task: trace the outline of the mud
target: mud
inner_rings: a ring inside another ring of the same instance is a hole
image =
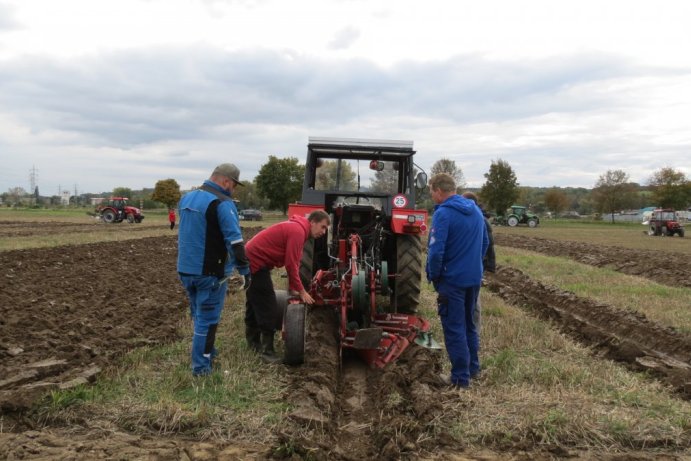
[[[269,456],[320,459],[550,459],[557,457],[592,459],[587,452],[543,453],[533,447],[512,448],[502,454],[489,451],[463,455],[464,446],[450,437],[435,431],[446,400],[455,398],[436,387],[443,354],[413,346],[384,370],[370,370],[355,356],[338,357],[336,318],[329,309],[312,308],[308,315],[306,364],[285,370],[290,381],[284,398],[294,407],[282,432],[262,446],[127,433],[105,421],[92,420],[75,427],[43,427],[36,421],[25,419],[24,410],[52,389],[63,388],[98,379],[99,371],[133,348],[179,340],[177,328],[186,315],[187,301],[175,273],[176,241],[174,236],[105,243],[3,252],[0,256],[0,459],[264,459]],[[592,345],[605,356],[626,362],[633,368],[649,370],[688,399],[690,392],[691,347],[688,339],[630,312],[618,310],[530,280],[524,274],[509,268],[502,268],[487,282],[490,289],[512,303],[529,307],[587,345]],[[498,244],[511,246],[534,245],[532,249],[552,247],[551,240],[498,236]],[[590,261],[601,260],[601,247],[589,247],[573,242],[557,242],[561,247],[577,246],[574,256],[589,250]],[[631,452],[620,456],[596,455],[601,459],[650,459],[651,454]],[[626,261],[643,261],[649,257],[644,251],[626,255]],[[688,264],[680,273],[665,276],[688,282]],[[683,459],[683,456],[661,454],[657,459]],[[244,235],[248,238],[260,229],[251,227]]]
[[[335,335],[337,322],[333,311],[315,307],[308,314],[306,361],[303,366],[293,369],[291,376],[291,388],[285,397],[296,407],[290,416],[297,424],[281,434],[282,443],[290,444],[302,455],[309,455],[314,459],[360,460],[365,459],[399,459],[431,452],[438,447],[439,440],[432,441],[427,432],[429,422],[440,416],[443,410],[439,396],[439,374],[441,367],[442,352],[410,346],[396,362],[389,365],[383,370],[370,368],[354,354],[345,353],[339,366],[338,340]]]
[[[0,252],[0,326],[2,333],[0,340],[0,410],[5,413],[25,409],[38,398],[53,389],[63,389],[94,380],[103,367],[127,351],[140,346],[169,342],[177,338],[176,328],[186,309],[185,294],[176,276],[175,263],[177,248],[175,237],[145,238],[120,243],[114,242],[52,248]]]
[[[61,222],[36,222],[14,221],[0,221],[0,238],[42,236],[47,236],[58,233],[65,234],[74,234],[96,232],[94,231],[112,233],[133,232],[137,232],[149,229],[154,225],[147,224],[146,220],[142,223],[135,223],[131,224],[126,222],[109,224],[86,215],[83,223]],[[154,226],[160,227],[161,223]]]
[[[553,256],[567,257],[581,263],[599,267],[607,267],[626,274],[642,277],[670,286],[680,287],[691,287],[691,258],[687,255],[665,252],[663,262],[659,251],[635,250],[617,246],[596,245],[574,241],[560,241],[521,235],[494,233],[495,245],[524,249]]]

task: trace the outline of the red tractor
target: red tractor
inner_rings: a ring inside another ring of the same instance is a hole
[[[654,209],[648,221],[648,235],[655,236],[673,236],[677,233],[680,237],[684,237],[684,228],[677,220],[675,210],[671,209]]]
[[[423,254],[421,238],[427,231],[427,211],[414,209],[415,191],[426,186],[427,176],[423,171],[415,176],[412,142],[321,138],[310,138],[301,201],[289,206],[289,214],[307,215],[317,209],[326,211],[331,217],[331,227],[324,237],[306,243],[300,267],[303,283],[315,300],[315,305],[334,309],[339,320],[340,349],[356,349],[370,366],[382,367],[399,356],[412,341],[431,348],[439,347],[429,336],[429,322],[415,315],[420,299]],[[283,292],[277,295],[280,307],[284,309],[283,334],[286,363],[301,364],[304,357],[305,306],[291,301]]]
[[[97,206],[96,212],[105,223],[118,223],[125,220],[130,223],[141,223],[144,218],[144,216],[139,208],[128,205],[128,198],[122,197],[112,197]]]

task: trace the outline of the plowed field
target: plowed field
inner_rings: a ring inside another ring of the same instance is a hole
[[[278,447],[290,445],[293,459],[551,459],[559,456],[574,459],[688,459],[688,451],[653,453],[644,450],[645,442],[619,454],[598,454],[552,447],[551,451],[509,444],[505,452],[489,451],[464,454],[465,445],[442,431],[431,437],[428,428],[442,421],[450,403],[458,401],[458,392],[438,389],[438,376],[444,357],[422,348],[409,348],[397,362],[380,371],[367,369],[357,358],[345,357],[339,369],[335,318],[330,311],[313,309],[308,316],[307,362],[301,367],[284,369],[288,384],[285,397],[291,408],[282,430],[264,444],[203,441],[184,435],[167,437],[137,433],[87,420],[76,426],[44,425],[29,416],[28,409],[51,390],[65,389],[99,379],[100,372],[133,348],[181,340],[178,327],[187,314],[187,301],[175,274],[176,242],[174,235],[113,242],[0,252],[0,459],[265,459]],[[515,268],[502,267],[487,280],[487,288],[511,304],[525,307],[539,317],[549,319],[566,334],[635,370],[646,370],[673,388],[679,399],[691,399],[691,341],[688,336],[654,324],[642,316],[619,310],[531,280]],[[651,267],[649,252],[638,250],[603,251],[603,246],[497,234],[497,244],[548,253],[678,286],[691,287],[691,263],[681,255],[667,271]],[[0,228],[0,237],[31,235],[39,226],[41,234],[68,224],[46,223],[40,226],[6,222]],[[651,440],[651,446],[689,445],[691,427],[679,441]],[[70,224],[78,233],[82,226]]]

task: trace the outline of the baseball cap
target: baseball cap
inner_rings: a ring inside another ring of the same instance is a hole
[[[232,180],[237,184],[241,186],[245,185],[239,181],[240,172],[238,168],[234,164],[228,163],[223,164],[219,165],[214,169],[213,174],[216,175],[216,174],[224,176]]]

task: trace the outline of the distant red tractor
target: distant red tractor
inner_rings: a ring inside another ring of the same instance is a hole
[[[144,216],[139,208],[128,205],[128,198],[122,197],[112,197],[97,206],[96,212],[105,223],[116,223],[124,221],[131,223],[141,223],[144,218]]]
[[[675,210],[671,209],[654,209],[648,221],[648,235],[655,236],[673,236],[677,233],[680,237],[684,237],[684,228],[677,220]]]

